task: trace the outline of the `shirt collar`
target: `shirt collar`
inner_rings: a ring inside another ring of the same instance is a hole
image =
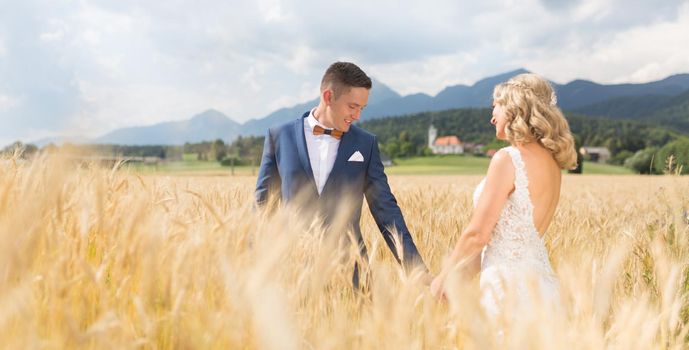
[[[314,115],[316,108],[313,108],[307,118],[307,122],[310,129],[313,130],[316,125],[318,125],[325,129],[329,129],[331,128],[327,128],[316,119]]]

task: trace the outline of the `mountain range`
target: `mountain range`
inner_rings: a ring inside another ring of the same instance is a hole
[[[667,124],[689,132],[689,74],[678,74],[658,81],[636,84],[601,84],[584,80],[575,80],[565,84],[552,83],[558,95],[558,105],[564,110],[597,117],[644,120]],[[230,142],[240,135],[263,135],[268,128],[300,117],[302,113],[317,105],[319,100],[315,99],[291,107],[279,109],[261,118],[253,119],[241,124],[234,121],[219,111],[211,109],[194,116],[189,120],[158,123],[153,125],[118,129],[86,142],[103,144],[160,145],[219,139]],[[491,106],[492,92],[495,85],[519,74],[529,72],[523,68],[480,80],[472,85],[456,85],[447,87],[434,96],[420,93],[403,96],[382,83],[374,80],[368,104],[362,115],[362,121],[389,116],[399,116],[428,111],[438,111],[459,108],[483,108]],[[47,139],[36,142],[39,146],[56,141]]]

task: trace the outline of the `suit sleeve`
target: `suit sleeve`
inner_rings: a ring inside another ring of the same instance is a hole
[[[388,246],[397,260],[410,270],[418,266],[426,268],[410,233],[407,228],[404,218],[395,198],[390,189],[380,156],[377,139],[374,137],[367,174],[365,196],[373,217]],[[401,258],[398,253],[397,242],[401,243],[402,247],[401,251],[402,255]],[[392,230],[396,232],[398,238],[394,238]]]
[[[255,192],[255,203],[259,208],[264,206],[269,200],[271,195],[275,195],[280,196],[280,191],[281,179],[278,171],[276,157],[276,150],[275,143],[272,136],[271,130],[269,129],[265,138],[262,156]]]

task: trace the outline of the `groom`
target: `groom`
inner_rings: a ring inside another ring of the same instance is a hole
[[[367,200],[372,215],[388,246],[397,261],[403,264],[407,270],[419,267],[426,269],[406,225],[401,211],[389,187],[380,156],[376,136],[350,124],[360,119],[361,112],[368,102],[369,92],[372,86],[371,80],[356,64],[345,62],[335,62],[327,69],[321,81],[319,106],[304,113],[300,118],[269,130],[266,136],[255,193],[255,199],[259,207],[263,206],[272,195],[280,196],[285,203],[297,205],[306,215],[321,218],[327,227],[344,214],[348,232],[336,233],[350,236],[358,246],[361,256],[366,260],[366,250],[359,225],[363,198]],[[358,265],[354,266],[353,285],[359,287]]]

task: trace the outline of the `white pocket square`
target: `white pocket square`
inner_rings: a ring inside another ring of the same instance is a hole
[[[356,152],[352,154],[348,160],[348,161],[353,162],[363,162],[364,160],[363,155],[358,151],[356,151]]]

